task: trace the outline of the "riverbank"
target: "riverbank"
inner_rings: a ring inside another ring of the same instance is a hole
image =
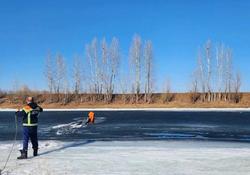
[[[250,173],[250,169],[249,165],[250,159],[250,145],[246,143],[230,142],[195,141],[108,141],[104,142],[100,141],[97,142],[89,140],[87,141],[69,142],[49,141],[44,141],[40,142],[40,156],[34,158],[32,157],[26,160],[17,161],[15,156],[18,156],[18,146],[16,146],[7,168],[9,175],[32,174],[48,175],[70,174],[81,175],[85,174],[92,175],[100,175],[104,174],[117,175],[125,175],[129,174],[134,175],[149,175],[153,174],[164,175],[201,175],[219,175],[223,174],[232,175],[246,175]],[[0,147],[1,154],[0,161],[2,167],[11,146],[10,142],[1,142]],[[29,155],[33,154],[30,151]]]
[[[91,107],[93,108],[44,108],[44,111],[154,111],[179,112],[217,112],[215,111],[222,112],[250,112],[250,108],[97,108]],[[13,112],[17,110],[17,108],[0,108],[0,112]]]
[[[173,108],[188,108],[192,109],[201,108],[250,108],[250,105],[242,104],[222,103],[203,103],[199,104],[183,103],[175,104],[177,103],[159,104],[156,103],[152,104],[100,104],[96,103],[84,104],[76,104],[72,103],[67,105],[65,105],[54,103],[53,104],[39,103],[42,107],[49,109],[80,109],[78,108],[86,109],[93,108],[97,109],[102,108],[111,108],[109,109],[116,108],[126,109],[133,108],[135,109],[140,108],[157,108],[161,109],[168,108],[172,109]],[[20,108],[24,105],[23,103],[17,104],[11,104],[8,103],[4,104],[0,104],[0,108],[10,108],[15,109]]]
[[[241,93],[241,98],[237,103],[232,100],[224,101],[226,100],[215,100],[210,102],[198,100],[194,102],[192,102],[190,93],[182,93],[160,94],[152,94],[152,99],[149,103],[144,101],[144,97],[142,94],[139,101],[135,102],[133,96],[130,94],[125,95],[119,94],[113,95],[112,101],[106,102],[103,95],[99,96],[92,96],[89,94],[82,94],[77,97],[73,94],[66,96],[63,93],[59,96],[54,94],[54,95],[34,93],[29,94],[6,94],[0,95],[0,108],[20,108],[24,105],[25,101],[25,97],[29,95],[33,96],[38,103],[45,108],[53,109],[56,108],[65,108],[69,109],[86,108],[250,108],[250,93]],[[173,98],[166,98],[170,96]]]

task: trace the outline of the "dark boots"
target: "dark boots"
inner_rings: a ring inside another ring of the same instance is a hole
[[[27,151],[23,150],[19,150],[21,154],[22,155],[16,158],[18,159],[27,159]],[[38,156],[38,149],[33,149],[33,156]]]
[[[27,159],[27,151],[24,150],[20,150],[21,156],[17,157],[17,159]]]
[[[38,156],[38,149],[33,149],[33,156]]]

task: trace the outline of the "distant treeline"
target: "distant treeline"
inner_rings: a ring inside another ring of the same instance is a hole
[[[171,83],[168,77],[164,78],[166,81],[161,85],[160,94],[156,95],[156,80],[154,75],[156,71],[154,63],[153,43],[149,40],[142,41],[140,35],[135,35],[132,40],[127,58],[122,54],[118,38],[113,37],[109,44],[104,37],[101,41],[96,38],[85,45],[85,52],[84,56],[74,56],[72,66],[67,65],[64,57],[61,53],[56,54],[48,53],[46,59],[46,63],[44,67],[44,75],[47,81],[48,89],[43,92],[37,92],[30,90],[28,86],[15,87],[9,94],[20,94],[25,95],[32,94],[46,96],[44,100],[48,103],[59,103],[66,104],[73,101],[81,103],[88,102],[96,102],[113,103],[117,98],[124,103],[153,103],[157,101],[156,97],[161,99],[162,103],[168,103],[175,100],[175,95],[174,91],[171,87]],[[222,44],[212,46],[210,39],[198,50],[197,61],[197,65],[190,79],[188,97],[191,103],[204,102],[212,102],[219,101],[239,103],[242,97],[240,92],[241,82],[241,77],[239,72],[234,71],[233,66],[233,56],[232,49]],[[2,94],[6,94],[4,91]]]

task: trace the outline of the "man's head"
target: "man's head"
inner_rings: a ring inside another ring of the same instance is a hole
[[[30,96],[26,98],[26,103],[28,104],[33,102],[33,97],[30,97]]]

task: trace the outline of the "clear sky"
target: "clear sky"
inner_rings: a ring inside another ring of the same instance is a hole
[[[43,0],[39,1],[29,0],[0,0],[0,89],[12,89],[14,79],[28,85],[32,88],[45,89],[46,85],[44,74],[44,62],[48,51],[55,53],[60,52],[65,58],[70,65],[75,54],[84,55],[84,45],[89,42],[96,36],[100,39],[105,36],[109,41],[113,35],[119,38],[122,53],[125,57],[128,53],[128,49],[134,34],[138,33],[144,40],[149,39],[153,42],[155,61],[155,75],[158,87],[167,76],[171,79],[174,91],[186,91],[190,77],[196,63],[197,49],[201,46],[209,39],[214,43],[218,43],[222,42],[229,46],[233,49],[234,63],[234,68],[241,71],[244,91],[250,91],[250,78],[249,74],[250,60],[250,1],[246,0],[128,0]]]

